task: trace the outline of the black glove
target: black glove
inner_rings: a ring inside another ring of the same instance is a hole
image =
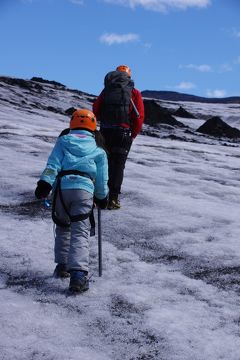
[[[39,180],[37,184],[36,190],[35,191],[35,195],[37,199],[42,199],[47,197],[50,192],[52,188],[52,186],[47,182],[43,180]]]
[[[99,207],[101,209],[106,209],[106,208],[108,204],[108,196],[104,197],[106,198],[100,199],[99,199],[94,196],[94,202],[98,208]]]

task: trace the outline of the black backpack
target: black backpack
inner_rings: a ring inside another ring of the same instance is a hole
[[[123,123],[131,125],[129,115],[129,106],[131,101],[132,91],[134,87],[134,82],[130,78],[127,73],[120,71],[113,71],[108,73],[105,77],[104,82],[105,87],[103,91],[103,104],[101,108],[100,118],[101,124],[110,125],[119,125]]]

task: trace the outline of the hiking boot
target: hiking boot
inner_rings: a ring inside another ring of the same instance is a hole
[[[70,276],[69,271],[68,273],[66,264],[57,264],[55,269],[53,275],[55,278],[66,278]]]
[[[78,270],[74,270],[70,272],[71,275],[70,280],[69,289],[71,292],[78,293],[85,291],[87,291],[89,288],[89,282],[88,273],[84,271]]]
[[[121,208],[120,201],[117,199],[110,199],[108,203],[107,209],[110,210],[116,210]]]

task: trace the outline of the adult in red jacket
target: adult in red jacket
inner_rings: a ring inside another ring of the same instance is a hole
[[[141,130],[144,119],[144,106],[141,94],[138,90],[134,88],[134,83],[131,78],[131,71],[129,67],[125,65],[119,65],[116,70],[107,74],[104,81],[106,87],[97,98],[93,105],[93,111],[100,123],[100,130],[104,138],[108,152],[109,172],[109,200],[108,209],[120,209],[120,204],[118,197],[120,193],[124,174],[125,163],[133,141]]]

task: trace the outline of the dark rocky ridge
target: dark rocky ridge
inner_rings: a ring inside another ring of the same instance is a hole
[[[38,113],[38,110],[50,111],[52,113],[71,116],[72,112],[79,107],[86,106],[90,109],[96,96],[88,94],[78,90],[69,89],[60,83],[39,78],[33,77],[34,80],[29,80],[0,76],[0,89],[3,89],[0,95],[0,105],[14,107],[20,110],[30,113]],[[180,121],[176,120],[174,116],[194,119],[195,116],[186,110],[181,106],[176,110],[177,102],[173,103],[174,107],[166,108],[164,102],[156,100],[144,99],[145,113],[145,125],[141,134],[162,137],[166,136],[176,140],[180,138],[184,141],[197,141],[205,135],[213,136],[219,139],[224,138],[229,138],[233,142],[238,142],[240,138],[240,131],[230,126],[219,118],[214,118],[208,119],[212,116],[206,116],[200,113],[197,118],[209,120],[197,130],[191,129]]]
[[[70,89],[68,88],[64,85],[60,83],[59,82],[46,80],[42,78],[36,77],[32,77],[31,80],[27,80],[18,78],[14,78],[6,76],[0,76],[0,82],[2,82],[9,85],[16,86],[30,90],[36,90],[40,92],[44,89],[43,85],[53,85],[53,89],[65,90],[77,95],[85,95],[90,97],[88,98],[92,100],[91,97],[95,95],[93,95],[76,89]]]
[[[32,80],[27,80],[16,78],[7,77],[3,76],[0,76],[0,82],[13,86],[18,86],[21,88],[26,89],[32,91],[37,91],[39,92],[43,90],[43,87],[39,84],[37,84],[31,81]]]
[[[197,131],[198,132],[220,138],[222,137],[226,137],[231,139],[235,139],[240,138],[240,130],[237,129],[232,127],[225,122],[219,117],[215,116],[206,121],[203,125],[198,128]]]
[[[6,88],[8,91],[8,96],[3,92],[0,97],[0,102],[14,106],[20,109],[24,109],[28,112],[36,112],[36,109],[53,112],[54,114],[69,115],[66,111],[72,104],[75,107],[81,107],[82,102],[94,102],[95,96],[75,89],[69,89],[64,85],[58,82],[46,80],[38,77],[34,77],[30,80],[9,77],[7,76],[0,76],[0,88]],[[68,106],[65,105],[67,101]]]
[[[66,86],[62,84],[59,82],[58,82],[51,80],[52,81],[44,79],[40,77],[33,77],[32,76],[31,81],[38,82],[45,84],[52,84],[52,85],[61,87],[66,88]]]
[[[181,106],[176,110],[178,111],[175,111],[174,115],[179,117],[186,118],[190,118],[195,119],[196,117]]]
[[[150,126],[155,126],[161,124],[165,124],[173,126],[181,127],[185,127],[185,125],[174,118],[169,110],[164,108],[157,103],[156,101],[152,100],[144,100],[145,116],[145,124],[152,125]]]

